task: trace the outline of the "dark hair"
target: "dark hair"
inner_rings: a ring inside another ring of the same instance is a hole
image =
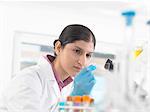
[[[55,40],[53,44],[55,49],[55,43],[58,41],[60,41],[63,48],[66,44],[70,43],[74,43],[72,42],[79,40],[83,40],[87,42],[90,42],[92,38],[93,45],[94,43],[94,47],[95,49],[96,41],[95,37],[93,33],[88,27],[78,24],[73,24],[66,26],[61,33],[59,37],[59,39]]]

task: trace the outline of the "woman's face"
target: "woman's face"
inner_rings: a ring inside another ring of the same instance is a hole
[[[60,49],[59,56],[59,60],[63,71],[72,76],[74,76],[82,69],[86,66],[88,66],[91,58],[91,56],[94,50],[94,45],[92,41],[90,42],[88,42],[81,40],[77,41],[73,42],[75,43],[70,43],[65,46],[65,47]]]

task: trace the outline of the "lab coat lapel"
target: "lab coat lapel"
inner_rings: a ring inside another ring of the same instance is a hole
[[[55,94],[59,99],[61,96],[60,90],[58,85],[56,81],[52,84],[54,85],[52,86]]]
[[[42,72],[48,82],[49,86],[47,87],[53,87],[52,88],[52,90],[50,90],[50,88],[48,89],[51,91],[47,93],[52,93],[53,91],[56,97],[60,97],[61,95],[60,90],[58,84],[54,75],[54,73],[51,66],[46,59],[42,58],[41,58],[39,62],[40,67],[41,65],[42,71]]]
[[[48,68],[50,69],[48,73],[47,71],[47,79],[48,79],[50,83],[49,83],[53,90],[51,90],[55,92],[53,93],[57,96],[55,97],[60,97],[61,95],[60,90],[58,84],[54,75],[54,73],[51,66]],[[49,63],[49,65],[50,65],[50,64]]]

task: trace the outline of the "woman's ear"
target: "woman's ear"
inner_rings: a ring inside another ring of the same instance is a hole
[[[55,49],[54,50],[57,56],[58,54],[59,56],[60,51],[62,46],[61,47],[61,43],[62,42],[58,41],[55,43]]]

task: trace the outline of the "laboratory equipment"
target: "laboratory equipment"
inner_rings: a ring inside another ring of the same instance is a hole
[[[133,9],[128,11],[124,11],[122,14],[123,18],[124,16],[126,21],[125,30],[125,35],[121,50],[119,51],[118,52],[114,60],[114,70],[112,71],[105,71],[103,76],[106,85],[104,87],[106,88],[105,92],[105,96],[108,96],[103,99],[101,103],[99,101],[99,107],[101,106],[101,108],[96,108],[99,111],[106,111],[110,112],[114,111],[121,112],[149,112],[150,110],[148,105],[149,105],[148,101],[147,92],[145,86],[148,81],[147,82],[147,77],[149,73],[148,70],[149,64],[148,59],[149,53],[148,55],[149,47],[149,40],[140,40],[134,37],[134,29],[133,24],[134,26],[133,20],[136,13]],[[94,106],[98,107],[97,105]],[[108,66],[104,67],[107,68],[107,67]]]
[[[95,112],[95,110],[93,106],[93,103],[94,101],[92,97],[85,95],[83,96],[68,96],[65,101],[61,102],[59,102],[59,104],[58,108],[59,112]]]
[[[113,70],[113,64],[112,60],[108,59],[107,58],[106,64],[105,62],[104,68],[110,70],[110,71]]]
[[[147,40],[140,40],[134,37],[133,20],[133,19],[136,14],[137,13],[133,10],[129,10],[122,13],[122,16],[125,17],[126,22],[125,31],[126,31],[125,34],[123,48],[121,53],[120,51],[116,57],[117,62],[118,60],[119,66],[119,72],[116,74],[120,75],[121,84],[121,88],[118,95],[118,98],[117,97],[113,97],[111,103],[112,101],[112,104],[110,108],[115,109],[116,109],[120,112],[147,112],[149,111],[147,101],[147,92],[145,88],[145,83],[147,82],[148,70],[148,52],[149,47],[148,46],[149,42],[148,38]],[[116,101],[115,100],[117,99],[120,99]]]

